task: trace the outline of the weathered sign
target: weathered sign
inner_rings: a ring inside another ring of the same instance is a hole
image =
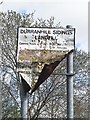
[[[32,76],[36,75],[36,73],[41,72],[42,69],[44,64],[47,63],[47,64],[50,63],[54,62],[60,59],[61,56],[66,54],[70,51],[74,49],[74,29],[72,28],[29,28],[19,27],[18,30],[18,44],[17,59],[17,63],[18,67],[17,69],[24,77],[27,73],[27,75],[32,74]],[[29,80],[29,77],[28,78]],[[36,78],[37,80],[37,77]]]
[[[58,29],[52,28],[53,29],[45,28],[26,28],[20,27],[18,30],[18,50],[17,61],[20,62],[39,62],[44,60],[48,60],[54,57],[56,58],[55,56],[57,55],[58,56],[64,52],[66,53],[67,52],[73,49],[74,49],[74,31],[73,29],[59,28]]]

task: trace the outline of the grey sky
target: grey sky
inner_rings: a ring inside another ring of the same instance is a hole
[[[59,0],[52,1],[47,0],[49,1],[45,0],[47,1],[42,0],[42,3],[40,0],[36,2],[36,0],[23,0],[22,1],[22,2],[20,2],[21,0],[17,1],[19,0],[14,0],[13,1],[12,3],[11,0],[4,0],[3,4],[1,5],[0,6],[0,11],[5,11],[9,9],[10,10],[14,10],[18,12],[24,12],[29,13],[30,11],[30,13],[34,11],[34,10],[36,11],[34,17],[35,19],[39,18],[48,19],[52,16],[56,17],[55,18],[55,21],[56,23],[61,22],[61,26],[65,26],[64,27],[69,24],[70,25],[71,25],[76,28],[76,46],[83,50],[87,51],[88,49],[88,1],[86,0],[72,0],[74,1],[68,0],[65,3],[65,0],[61,0],[57,1]],[[25,1],[24,3],[23,1]]]

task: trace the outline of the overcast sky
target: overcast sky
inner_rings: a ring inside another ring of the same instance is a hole
[[[35,11],[34,17],[35,19],[39,18],[48,19],[52,16],[55,17],[55,21],[56,23],[61,22],[61,26],[71,25],[76,28],[76,45],[78,48],[83,50],[86,51],[88,50],[88,0],[0,0],[4,2],[0,5],[0,11],[14,10],[21,13],[33,13],[31,12]]]

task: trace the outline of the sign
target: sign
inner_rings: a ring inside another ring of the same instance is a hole
[[[20,27],[18,30],[18,50],[17,61],[20,62],[37,62],[45,60],[49,60],[50,58],[55,56],[55,54],[60,55],[60,53],[65,52],[65,53],[73,49],[74,49],[74,29],[58,28],[59,29],[51,28],[26,28]]]
[[[61,56],[66,54],[70,51],[74,49],[74,28],[29,28],[19,27],[18,30],[18,43],[17,60],[17,65],[18,65],[17,69],[24,77],[26,73],[27,74],[32,74],[33,76],[36,75],[37,72],[41,72],[42,69],[44,65],[45,64],[47,63],[48,64],[56,61],[60,59]],[[28,78],[29,80],[29,77]],[[35,77],[34,78],[35,80]],[[37,80],[37,77],[36,78]]]

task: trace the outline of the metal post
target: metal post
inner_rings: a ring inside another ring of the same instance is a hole
[[[68,73],[67,78],[67,118],[70,119],[68,118],[73,118],[73,52],[71,52],[67,57],[67,75]]]
[[[1,89],[1,84],[2,86],[1,80],[3,80],[2,76],[3,77],[2,73],[1,72],[0,79],[0,120],[2,119],[2,99],[1,92],[2,94]]]
[[[20,76],[21,82],[20,90],[21,104],[21,116],[22,120],[27,120],[28,106],[28,102],[27,93],[24,88],[24,85]]]
[[[90,120],[90,50],[88,53],[88,120]]]
[[[88,3],[88,120],[90,120],[90,0]]]
[[[2,92],[1,87],[2,89],[2,83],[4,75],[3,76],[4,70],[4,66],[1,64],[3,60],[3,52],[2,41],[2,37],[0,40],[0,54],[1,52],[0,57],[0,62],[2,69],[1,67],[0,74],[0,120],[2,119]],[[0,24],[0,29],[2,32],[2,26]]]
[[[3,81],[2,77],[2,73],[0,69],[0,119],[1,120],[2,116],[1,118],[2,114],[2,110],[1,109],[2,109],[1,100],[1,81]],[[1,52],[0,57],[0,63],[1,65],[2,58],[1,54],[2,56],[2,46],[0,44],[0,54]],[[1,42],[1,41],[0,40],[0,42]]]

